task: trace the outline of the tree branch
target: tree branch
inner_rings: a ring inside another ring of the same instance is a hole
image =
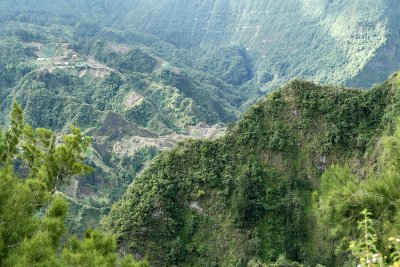
[[[18,246],[22,243],[20,242],[9,246],[6,247],[10,248],[13,248]]]

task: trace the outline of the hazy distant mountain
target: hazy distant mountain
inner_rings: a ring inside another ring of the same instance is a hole
[[[399,39],[399,21],[396,15],[400,10],[395,0],[289,0],[285,1],[265,0],[236,1],[230,0],[160,0],[156,1],[144,0],[129,1],[121,0],[25,1],[13,1],[5,0],[0,6],[3,14],[14,10],[22,19],[24,12],[31,14],[36,11],[49,17],[53,15],[56,20],[65,20],[71,23],[83,19],[100,22],[120,28],[128,28],[155,35],[177,46],[186,48],[216,46],[220,47],[241,46],[246,50],[255,63],[255,79],[263,84],[269,89],[294,77],[299,77],[325,83],[339,83],[354,86],[367,87],[376,82],[381,82],[392,72],[400,68],[400,58],[396,44]]]
[[[126,25],[159,36],[163,39],[183,47],[212,45],[225,46],[239,45],[244,47],[254,59],[258,68],[257,75],[258,80],[273,85],[294,77],[312,79],[319,82],[338,83],[367,87],[373,83],[383,81],[390,72],[397,70],[400,66],[400,58],[396,44],[399,37],[399,21],[396,14],[400,11],[398,3],[392,0],[289,0],[285,1],[265,0],[236,1],[230,0],[205,0],[201,1],[169,0],[152,1],[142,0],[133,1],[117,0],[105,5],[115,13],[115,24]]]

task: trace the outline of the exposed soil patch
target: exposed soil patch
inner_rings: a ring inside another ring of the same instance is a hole
[[[31,47],[35,48],[39,51],[42,50],[43,46],[43,44],[38,42],[27,42],[23,44],[25,45],[23,46],[27,47]]]
[[[157,135],[141,127],[135,123],[128,122],[119,114],[111,112],[108,112],[104,120],[99,128],[94,128],[87,132],[87,135],[101,137],[99,136],[107,137],[107,139],[115,140],[119,140],[122,138],[129,136],[134,136],[154,138],[158,136]]]
[[[91,68],[98,69],[109,69],[108,67],[104,65],[92,58],[88,58],[87,63]]]
[[[102,78],[110,74],[110,71],[106,69],[85,69],[81,71],[80,70],[79,75],[78,73],[79,77],[90,76],[98,78]]]
[[[79,188],[79,195],[90,196],[94,196],[96,195],[95,191],[94,193],[90,186],[86,185],[81,185]]]
[[[131,92],[133,93],[129,94],[124,103],[126,107],[131,108],[139,104],[143,98],[142,96],[135,92]]]
[[[124,155],[133,155],[139,150],[146,147],[153,146],[159,149],[163,150],[172,148],[177,142],[183,141],[187,139],[212,139],[220,137],[224,135],[226,129],[220,125],[209,126],[204,124],[200,124],[196,126],[192,126],[188,127],[188,134],[178,134],[174,133],[153,138],[136,136],[129,137],[120,139],[113,144],[113,152],[117,154]]]
[[[109,44],[109,48],[113,51],[119,53],[127,53],[132,50],[131,49],[131,48],[127,46],[120,44]]]

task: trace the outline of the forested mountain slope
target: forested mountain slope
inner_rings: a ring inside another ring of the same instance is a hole
[[[212,49],[238,46],[243,48],[250,60],[254,62],[254,69],[248,78],[260,83],[265,90],[270,89],[291,79],[297,77],[324,83],[345,84],[358,87],[368,87],[375,83],[383,82],[390,73],[397,70],[400,66],[399,54],[396,44],[399,37],[399,23],[398,19],[399,7],[396,0],[356,0],[352,1],[338,0],[309,0],[267,1],[255,0],[247,1],[213,0],[198,1],[172,0],[149,1],[145,0],[128,1],[124,0],[93,0],[87,1],[75,0],[68,4],[62,1],[11,1],[5,0],[0,6],[3,21],[16,16],[21,20],[41,22],[44,20],[72,24],[84,20],[121,29],[129,29],[154,35],[179,47],[205,51]]]
[[[383,63],[382,58],[387,53],[394,54],[387,42],[393,43],[398,35],[395,15],[399,10],[395,1],[382,0],[376,1],[312,0],[268,1],[234,1],[224,0],[190,1],[179,0],[173,1],[121,1],[114,1],[110,9],[118,11],[118,6],[130,11],[127,16],[119,17],[118,22],[136,27],[140,30],[154,34],[177,45],[184,46],[214,45],[221,46],[239,45],[245,47],[255,59],[258,69],[258,79],[272,85],[296,77],[311,79],[319,82],[338,83],[346,83],[357,80],[358,75],[366,68],[378,69],[377,63],[367,66],[371,59]],[[360,86],[386,79],[386,75],[378,75],[372,80],[365,81],[360,79]],[[399,67],[398,63],[385,65],[393,71]]]
[[[130,10],[127,16],[119,17],[118,22],[134,26],[143,31],[152,33],[179,46],[204,46],[211,45],[224,46],[239,45],[247,49],[257,63],[257,80],[273,86],[294,77],[299,77],[326,83],[339,83],[367,87],[376,82],[382,82],[389,73],[399,68],[399,56],[395,44],[399,35],[397,15],[399,11],[398,3],[392,0],[376,0],[361,1],[329,0],[249,1],[211,0],[203,1],[166,0],[161,1],[113,1],[112,10],[122,6],[124,10]],[[380,73],[372,78],[364,79],[367,75],[376,72]],[[382,66],[386,74],[381,72]],[[388,63],[386,59],[392,58]]]
[[[79,127],[92,138],[92,144],[86,156],[88,163],[97,170],[91,175],[75,181],[65,191],[73,203],[69,219],[73,220],[69,226],[81,232],[89,225],[97,225],[100,214],[106,213],[108,208],[123,192],[126,186],[142,168],[146,162],[161,150],[171,147],[174,143],[188,135],[199,138],[221,134],[224,128],[212,125],[234,121],[239,114],[238,108],[245,100],[244,93],[238,91],[236,87],[203,70],[190,67],[188,56],[180,50],[156,37],[131,31],[121,31],[78,20],[72,24],[64,23],[63,17],[27,14],[21,17],[13,17],[0,23],[0,125],[8,121],[9,108],[14,98],[21,104],[27,121],[34,127],[46,127],[61,133],[73,124]],[[61,20],[54,22],[55,17]]]
[[[366,178],[366,172],[376,168],[379,154],[379,140],[384,135],[393,133],[396,118],[400,113],[399,101],[400,91],[398,76],[396,75],[385,83],[369,91],[319,86],[309,82],[294,81],[261,100],[249,109],[240,121],[227,132],[226,136],[214,141],[193,141],[182,143],[172,150],[161,154],[140,177],[135,180],[104,222],[105,227],[118,235],[120,248],[135,255],[148,255],[151,262],[157,266],[246,266],[249,261],[260,259],[266,263],[276,261],[279,255],[286,255],[289,259],[309,264],[321,263],[330,266],[340,266],[352,258],[347,258],[348,243],[341,241],[354,237],[354,231],[344,235],[338,227],[353,222],[357,216],[347,218],[353,213],[358,215],[363,205],[358,206],[357,198],[332,195],[332,207],[322,209],[327,201],[326,191],[320,192],[321,175],[333,164],[347,164],[350,170],[339,174],[344,184],[352,182],[351,173],[360,181]],[[336,188],[336,194],[346,194],[339,184],[335,186],[333,176],[326,175],[325,187]],[[336,214],[347,205],[341,204],[351,198],[355,201],[348,206],[355,210]],[[341,223],[335,224],[340,216],[345,217]],[[333,216],[328,221],[323,221],[331,212]]]

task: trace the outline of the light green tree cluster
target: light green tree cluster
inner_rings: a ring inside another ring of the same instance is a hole
[[[383,137],[378,145],[379,162],[366,170],[365,177],[359,178],[349,167],[333,166],[322,176],[318,213],[320,220],[321,227],[325,229],[327,239],[333,246],[331,250],[335,250],[337,262],[344,262],[362,267],[385,266],[400,266],[400,239],[396,237],[400,231],[400,141],[400,122],[397,122],[397,128],[393,134]]]

